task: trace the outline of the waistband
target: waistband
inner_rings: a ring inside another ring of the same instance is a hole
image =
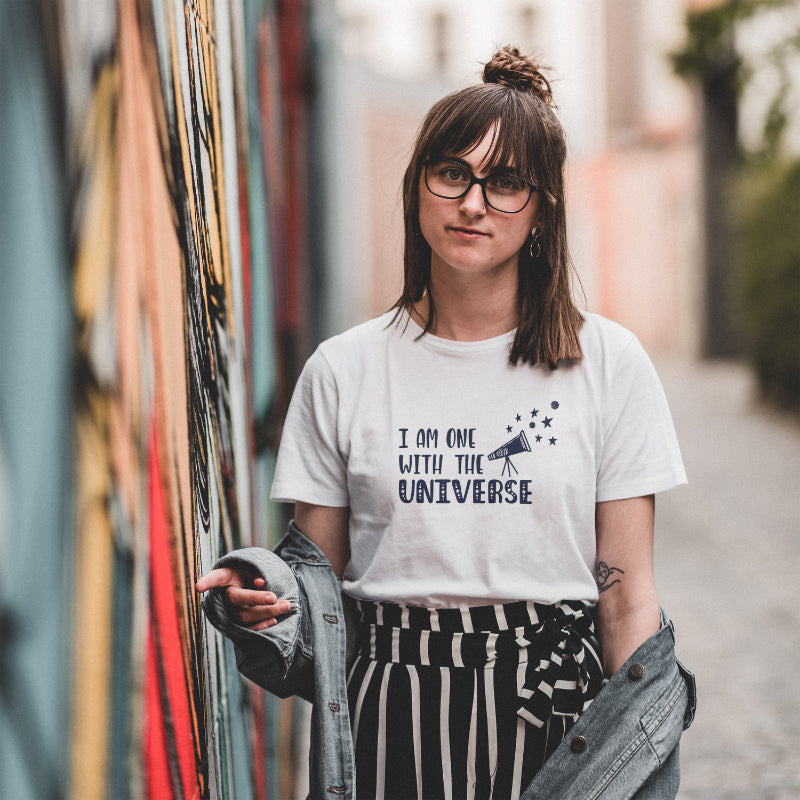
[[[506,658],[526,663],[524,681],[519,693],[518,716],[540,728],[552,713],[577,719],[603,686],[602,661],[594,627],[593,604],[580,601],[565,601],[551,605],[521,601],[503,604],[458,608],[430,608],[385,602],[358,600],[357,605],[361,614],[360,651],[362,655],[376,661],[420,666],[488,668]]]

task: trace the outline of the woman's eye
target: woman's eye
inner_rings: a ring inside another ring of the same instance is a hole
[[[464,171],[456,167],[448,166],[443,169],[441,173],[442,177],[448,181],[457,182],[466,181],[466,176]]]
[[[489,183],[491,187],[498,191],[509,192],[517,192],[522,190],[523,184],[522,180],[511,176],[498,176]]]

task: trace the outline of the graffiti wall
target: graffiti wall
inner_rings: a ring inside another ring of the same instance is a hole
[[[100,4],[63,0],[35,20],[50,58],[40,90],[54,111],[55,150],[62,158],[52,169],[61,176],[64,253],[50,260],[74,319],[73,343],[60,356],[75,384],[71,401],[60,397],[71,454],[69,474],[56,482],[66,505],[40,530],[29,532],[40,548],[56,547],[69,567],[56,600],[69,633],[57,687],[64,713],[46,796],[34,765],[11,753],[19,767],[11,796],[97,798],[289,798],[292,794],[296,707],[273,701],[237,676],[232,650],[203,620],[193,586],[221,553],[238,546],[275,543],[284,522],[266,498],[282,415],[305,345],[304,313],[305,4],[264,0],[122,0]],[[0,743],[8,754],[21,731],[23,712],[0,725]],[[0,680],[13,668],[14,653],[0,659]],[[42,677],[14,677],[35,693]],[[9,449],[4,425],[1,455]],[[36,546],[24,555],[36,561]]]

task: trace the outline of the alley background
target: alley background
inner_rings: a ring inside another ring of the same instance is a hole
[[[698,718],[682,740],[683,800],[786,800],[800,796],[800,767],[793,751],[800,732],[800,617],[796,590],[800,568],[800,247],[797,220],[800,216],[800,6],[788,0],[137,0],[3,0],[0,4],[0,241],[4,286],[0,309],[0,795],[22,800],[177,798],[280,800],[303,796],[307,710],[302,702],[276,702],[238,678],[231,648],[204,624],[191,586],[221,552],[242,544],[274,545],[287,513],[267,500],[283,414],[300,367],[318,341],[387,309],[399,294],[402,258],[401,179],[420,118],[444,93],[473,83],[497,46],[512,42],[547,66],[568,140],[568,211],[571,246],[587,307],[633,329],[653,357],[670,400],[691,483],[657,499],[657,584],[662,603],[676,623],[679,654],[698,675]]]
[[[796,686],[800,675],[800,614],[797,603],[797,577],[800,560],[800,421],[796,416],[781,414],[759,401],[754,379],[746,366],[732,362],[657,361],[674,417],[690,484],[657,497],[656,578],[660,601],[675,623],[678,655],[696,672],[699,698],[698,716],[681,741],[682,773],[680,800],[789,800],[800,796],[800,765],[794,744],[800,731]]]

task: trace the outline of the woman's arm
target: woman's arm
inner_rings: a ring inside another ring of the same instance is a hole
[[[335,507],[315,505],[297,501],[295,505],[294,521],[298,529],[321,549],[331,563],[334,573],[341,579],[350,558],[349,523],[349,507]]]
[[[641,497],[597,503],[596,509],[596,525],[597,559],[595,576],[600,594],[598,604],[598,632],[602,647],[605,673],[610,678],[642,643],[660,628],[660,612],[654,584],[653,561],[654,495]]]

